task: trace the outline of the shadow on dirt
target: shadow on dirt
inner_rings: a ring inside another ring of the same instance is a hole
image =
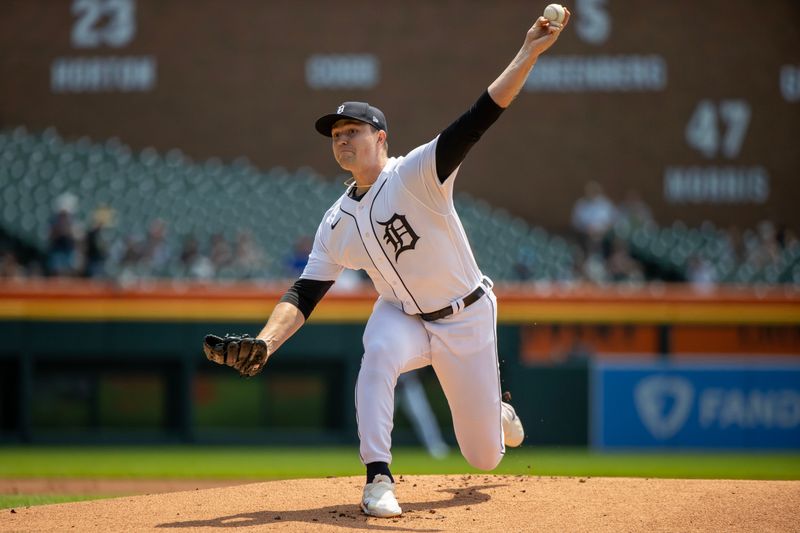
[[[437,521],[444,521],[445,517],[436,515],[435,510],[472,506],[485,503],[492,499],[489,495],[480,491],[507,485],[501,484],[493,484],[455,489],[443,489],[437,492],[450,493],[453,497],[448,500],[438,500],[423,502],[401,502],[404,513],[400,518],[380,519],[365,516],[357,505],[347,504],[328,506],[320,508],[288,511],[264,511],[237,514],[204,520],[190,520],[157,524],[157,528],[186,528],[217,527],[224,528],[249,527],[274,523],[297,522],[313,525],[325,524],[360,529],[383,531],[419,531],[436,532],[444,530],[435,528]],[[405,528],[394,524],[409,523],[417,520],[430,521],[431,529]]]

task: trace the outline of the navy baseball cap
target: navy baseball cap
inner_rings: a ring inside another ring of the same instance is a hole
[[[351,119],[363,122],[371,125],[379,130],[383,130],[388,132],[385,116],[381,110],[364,102],[343,102],[337,109],[335,113],[328,114],[318,119],[315,124],[316,131],[325,136],[331,137],[331,130],[336,121],[343,119]]]

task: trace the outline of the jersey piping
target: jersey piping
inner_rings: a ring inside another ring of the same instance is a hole
[[[497,380],[498,394],[502,396],[502,389],[499,365],[499,351],[498,346],[496,325],[497,323],[497,309],[495,304],[490,295],[487,295],[487,300],[491,306],[495,325],[494,327],[493,338],[495,360],[497,371]],[[505,444],[502,438],[500,443],[501,451],[501,455],[505,455]],[[502,425],[502,406],[501,408],[501,427]]]
[[[369,216],[370,223],[373,235],[379,247],[386,258],[388,263],[394,271],[401,283],[419,311],[420,312],[424,312],[417,301],[414,296],[406,285],[403,279],[387,254],[381,243],[374,226],[374,220],[372,215],[375,202],[389,179],[385,179],[374,196],[370,205]],[[367,253],[369,255],[368,250]]]
[[[396,293],[390,282],[387,280],[374,261],[371,256],[368,249],[361,236],[360,227],[359,227],[357,218],[352,214],[344,210],[340,205],[340,211],[345,214],[353,218],[357,231],[359,238],[366,253],[369,258],[375,269],[381,276],[392,291],[395,296],[400,303],[405,313],[405,309],[402,300]]]

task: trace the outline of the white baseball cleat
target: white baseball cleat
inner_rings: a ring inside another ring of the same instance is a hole
[[[505,402],[501,402],[502,412],[502,425],[504,436],[504,442],[506,446],[513,447],[517,447],[522,444],[524,437],[524,430],[520,419],[511,405]]]
[[[372,516],[385,518],[399,516],[402,512],[394,494],[395,486],[387,475],[379,474],[373,478],[373,482],[365,485],[361,505],[362,511],[366,514]]]

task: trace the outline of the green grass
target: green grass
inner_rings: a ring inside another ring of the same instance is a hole
[[[296,448],[253,447],[165,446],[155,447],[0,447],[0,477],[153,478],[276,479],[355,475],[363,473],[356,447]],[[596,453],[583,449],[524,448],[508,450],[506,457],[494,473],[513,474],[576,476],[613,476],[732,479],[800,479],[800,453],[765,454],[741,453]],[[400,448],[394,450],[393,471],[410,474],[452,474],[478,471],[470,467],[456,450],[443,460],[435,460],[418,448]]]
[[[165,446],[161,447],[0,447],[0,478],[164,478],[247,479],[258,480],[359,475],[363,473],[356,447],[311,448]],[[502,463],[493,473],[541,476],[618,476],[680,478],[800,480],[800,453],[595,453],[584,449],[524,448],[509,450]],[[394,451],[393,472],[397,474],[447,474],[476,473],[456,450],[445,460],[434,460],[419,448],[399,448]],[[104,497],[97,495],[0,495],[0,508]]]
[[[30,507],[30,506],[51,504],[100,499],[110,497],[105,495],[86,495],[64,494],[11,494],[13,495],[0,494],[0,509]]]

